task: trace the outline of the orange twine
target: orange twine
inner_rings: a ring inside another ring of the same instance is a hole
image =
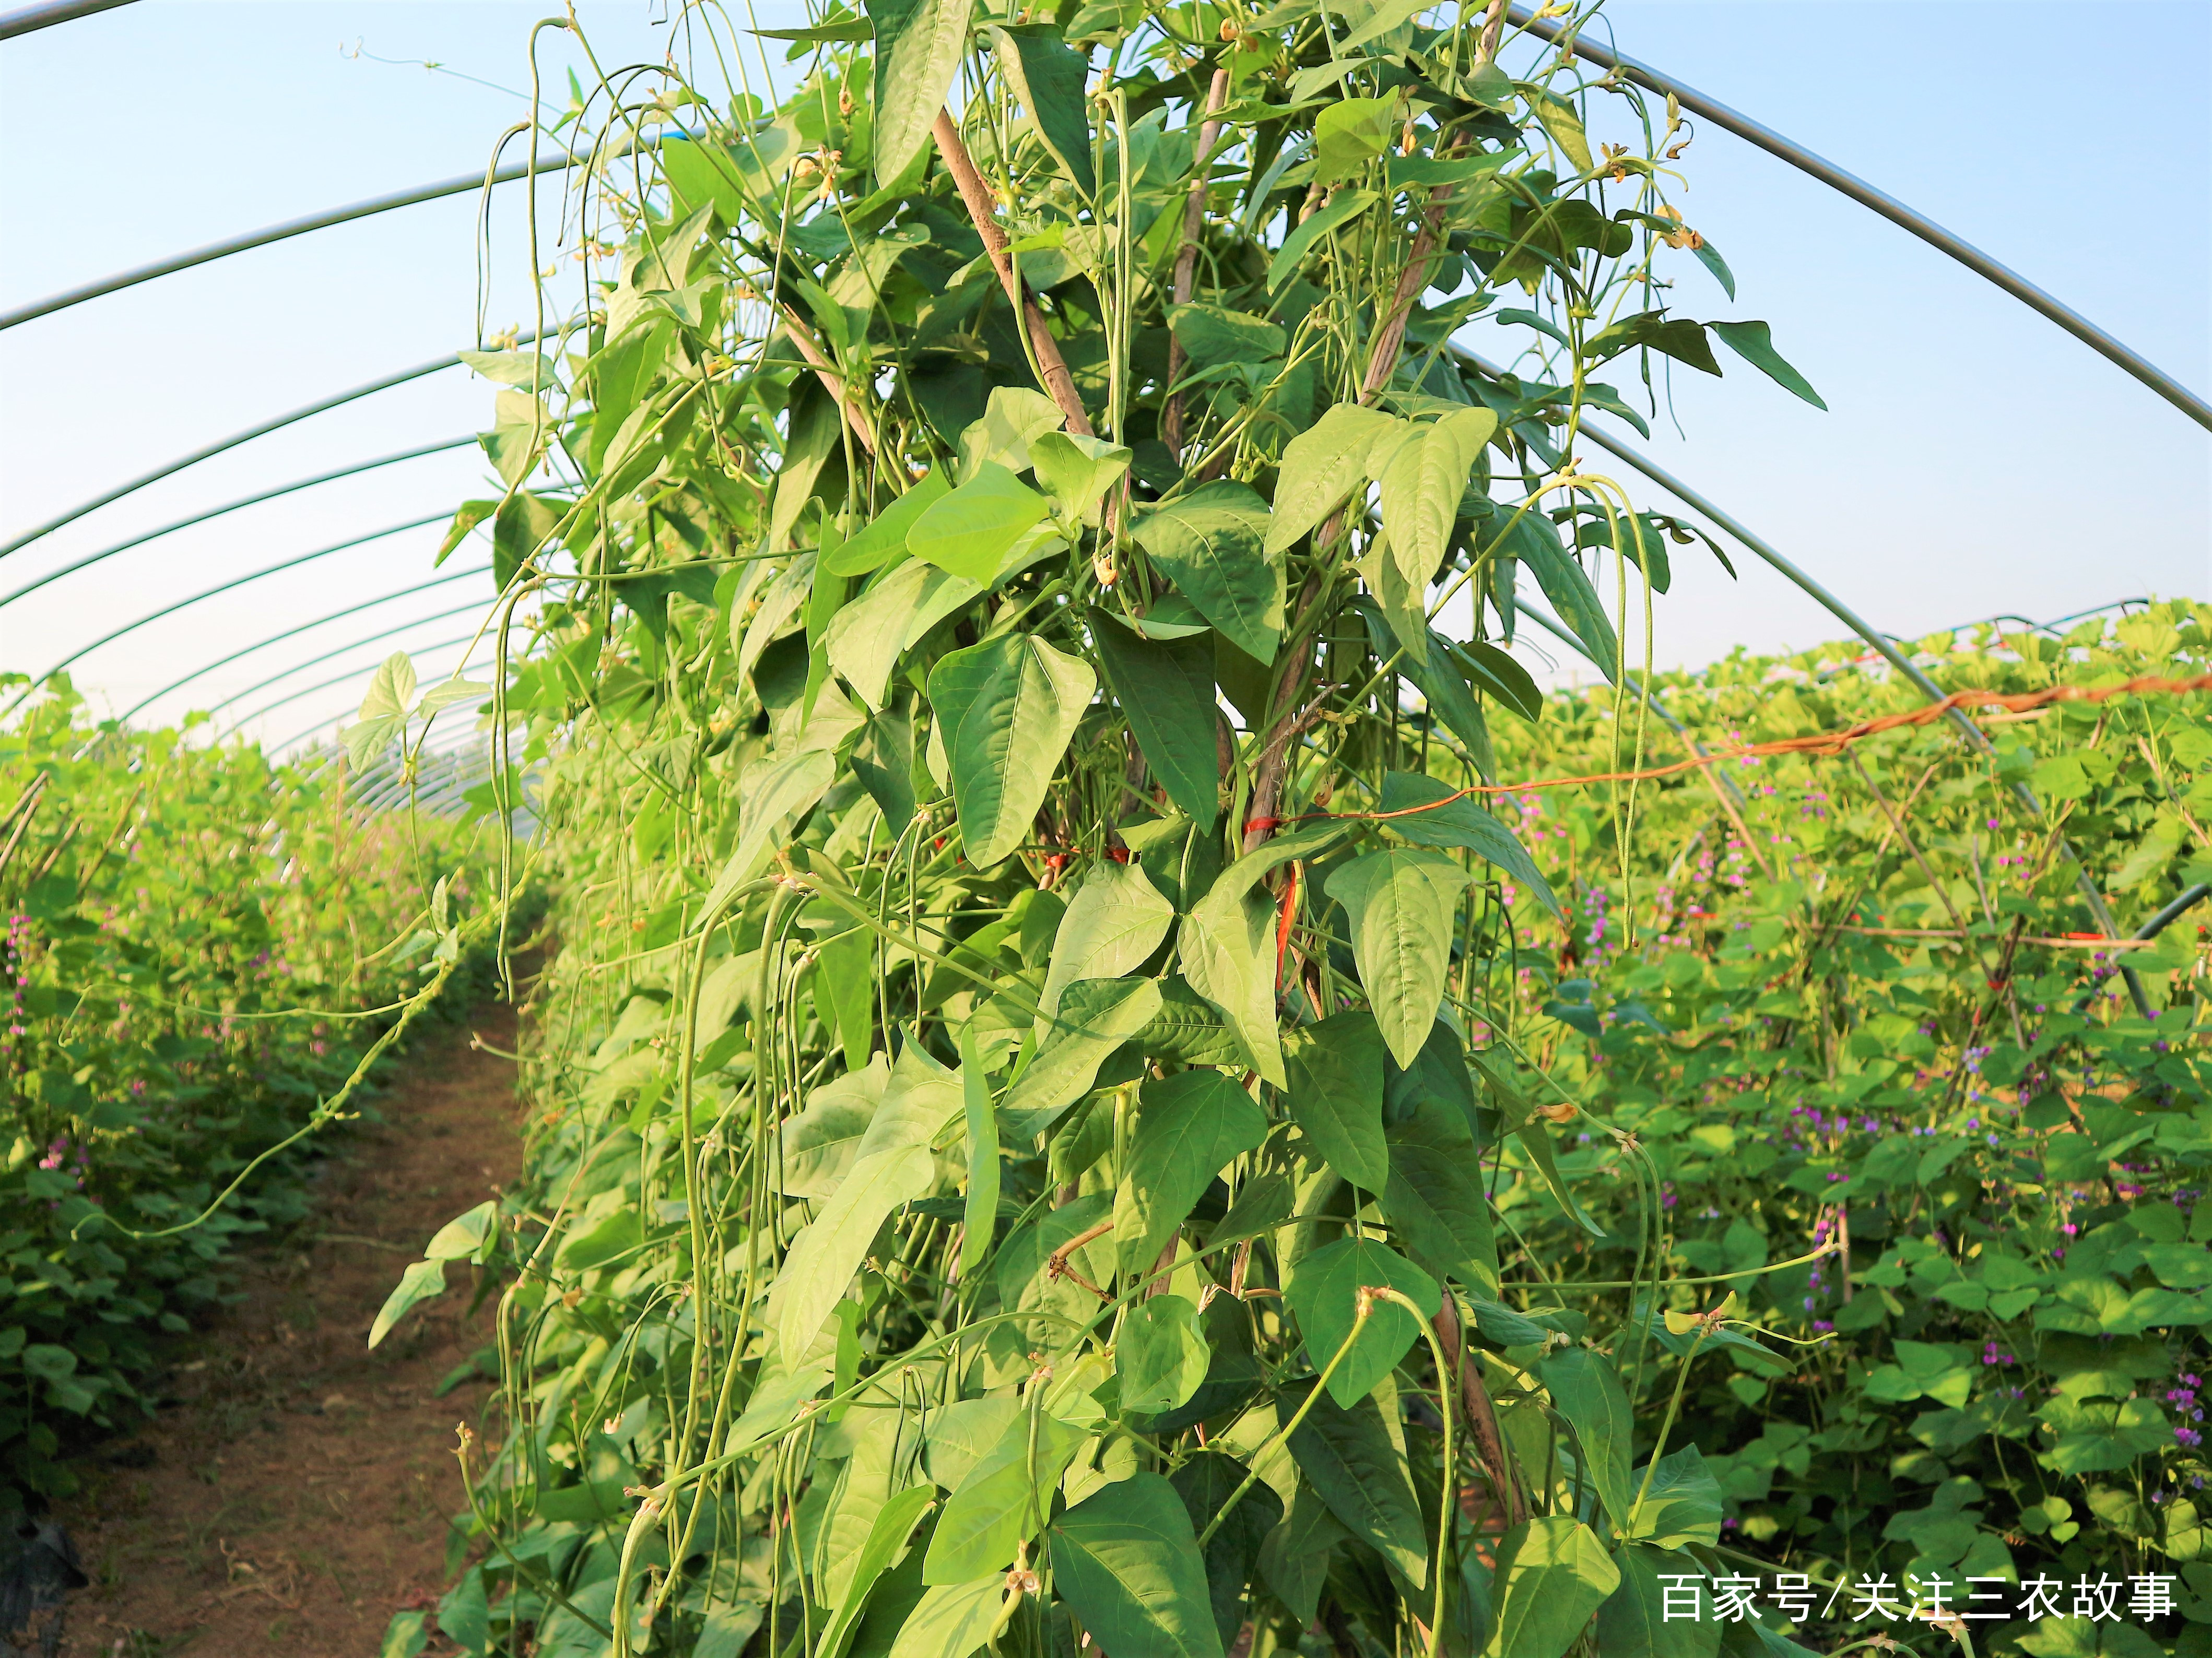
[[[1961,690],[1920,708],[1868,720],[1838,731],[1731,747],[1663,765],[1641,768],[1500,785],[1473,784],[1438,799],[1391,811],[1309,813],[1296,820],[1258,818],[1246,823],[1246,830],[1272,829],[1282,823],[1322,817],[1380,821],[1432,811],[1466,797],[1618,782],[1661,780],[1723,762],[1790,754],[1836,755],[1859,740],[1891,730],[1929,725],[1956,709],[1995,708],[2019,714],[2062,701],[2102,702],[2115,696],[2212,690],[2212,673],[2186,680],[2147,675],[2108,687],[2091,689],[2062,684],[2035,692],[2006,694],[1986,689]]]

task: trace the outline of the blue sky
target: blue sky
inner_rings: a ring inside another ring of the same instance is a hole
[[[1686,275],[1680,304],[1701,319],[1761,318],[1832,406],[1823,416],[1739,365],[1719,382],[1684,372],[1651,450],[1893,631],[1910,635],[2004,610],[2044,618],[2140,593],[2212,595],[2212,448],[2204,434],[2097,356],[1908,236],[1723,133],[1705,132],[1684,157],[1688,219],[1726,253],[1740,299]],[[2211,6],[2190,3],[1614,0],[1621,48],[1770,123],[1913,203],[2082,310],[2201,392],[2212,390]],[[525,106],[507,88],[527,85],[524,41],[544,4],[145,2],[0,46],[8,155],[0,201],[9,236],[0,303],[10,306],[125,266],[299,214],[482,167],[493,139]],[[474,200],[461,197],[260,251],[0,333],[0,537],[129,476],[263,417],[469,343],[475,319]],[[268,504],[124,555],[0,610],[0,664],[32,672],[130,616],[282,557],[439,510],[481,490],[482,461],[465,449]],[[257,489],[488,425],[489,388],[450,371],[258,441],[88,518],[0,563],[0,591],[137,531]],[[210,602],[86,659],[77,681],[117,712],[191,669],[287,626],[427,577],[434,528],[381,540]],[[1812,643],[1839,631],[1807,600],[1747,561],[1739,582],[1687,554],[1658,617],[1662,663]],[[394,603],[246,658],[149,710],[174,716],[376,629],[452,608],[467,583]],[[580,5],[602,63],[649,61],[665,49],[656,5]],[[360,694],[350,683],[294,701],[257,727],[272,741],[341,719]],[[377,661],[390,641],[363,647],[264,695]],[[525,314],[510,261],[489,308],[495,327]],[[428,623],[395,642],[426,647],[464,631],[467,618]],[[551,86],[573,48],[556,32],[540,50]],[[521,194],[501,192],[494,234],[516,228]],[[454,74],[374,61],[433,58]]]

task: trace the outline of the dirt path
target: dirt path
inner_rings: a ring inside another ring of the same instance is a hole
[[[466,1268],[448,1268],[449,1294],[421,1307],[373,1354],[365,1334],[392,1284],[434,1229],[512,1180],[520,1164],[510,1063],[470,1048],[470,1028],[511,1052],[514,1023],[508,1009],[488,1006],[459,1027],[435,1031],[401,1063],[377,1105],[386,1121],[357,1132],[319,1180],[313,1211],[292,1242],[246,1260],[236,1283],[246,1297],[189,1341],[155,1423],[108,1451],[63,1512],[93,1586],[70,1597],[64,1654],[80,1658],[283,1654],[288,1658],[374,1658],[392,1612],[433,1603],[444,1582],[447,1518],[465,1506],[453,1454],[456,1423],[475,1419],[490,1384],[473,1378],[439,1399],[435,1386],[489,1339],[490,1306],[467,1318]]]

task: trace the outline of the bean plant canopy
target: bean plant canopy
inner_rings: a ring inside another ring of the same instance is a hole
[[[464,1454],[483,1558],[447,1600],[440,1626],[472,1649],[526,1625],[538,1650],[823,1658],[1205,1658],[1288,1648],[1355,1655],[1711,1654],[1722,1627],[1662,1619],[1662,1579],[1727,1572],[1721,1485],[1675,1426],[1692,1356],[1728,1350],[1760,1376],[1796,1363],[1724,1294],[1661,1293],[1665,1201],[1652,1152],[1534,1052],[1522,998],[1568,908],[1493,797],[1557,709],[1504,647],[1540,616],[1587,659],[1604,716],[1574,738],[1593,770],[1635,772],[1654,744],[1646,657],[1674,556],[1725,556],[1589,460],[1585,420],[1668,418],[1670,375],[1740,375],[1746,397],[1819,398],[1758,321],[1699,321],[1735,297],[1730,268],[1671,202],[1694,131],[1668,101],[1583,70],[1491,3],[889,0],[787,28],[738,28],[720,6],[677,9],[669,59],[576,83],[556,136],[592,161],[558,227],[532,223],[539,314],[467,361],[501,388],[484,448],[505,488],[456,518],[493,531],[502,658],[489,708],[503,790],[534,768],[560,945],[536,996],[531,1190],[458,1221],[395,1293],[380,1334],[466,1255],[501,1269],[499,1436]],[[1633,929],[1638,822],[1655,794],[1630,779],[1589,793],[1584,837]],[[1569,1184],[1551,1131],[1568,1122],[1600,1138],[1617,1188],[1599,1218]],[[1601,1252],[1621,1278],[1578,1299],[1545,1284]],[[1799,1650],[1758,1618],[1729,1626],[1729,1651]],[[1521,1210],[1492,1201],[1509,1154]],[[1564,989],[1558,1017],[1605,1029]]]

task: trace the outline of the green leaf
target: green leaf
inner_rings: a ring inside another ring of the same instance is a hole
[[[1606,1230],[1574,1197],[1559,1170],[1554,1146],[1543,1122],[1533,1121],[1522,1124],[1514,1132],[1537,1165],[1561,1209],[1594,1237],[1607,1236]]]
[[[1564,925],[1565,917],[1547,881],[1512,831],[1469,797],[1450,798],[1457,792],[1441,780],[1418,774],[1392,772],[1385,774],[1379,809],[1383,813],[1382,826],[1395,835],[1420,846],[1463,847],[1475,851],[1516,884],[1528,890]]]
[[[1472,878],[1456,862],[1439,852],[1393,848],[1363,855],[1331,872],[1325,883],[1328,895],[1343,905],[1352,922],[1354,957],[1384,1042],[1401,1066],[1411,1067],[1428,1037],[1440,1006],[1458,905]]]
[[[1271,295],[1278,291],[1297,274],[1308,252],[1316,241],[1337,230],[1382,198],[1376,191],[1364,189],[1339,191],[1328,205],[1298,224],[1286,234],[1281,246],[1269,262],[1266,287]]]
[[[429,1642],[427,1630],[428,1611],[402,1611],[392,1615],[379,1649],[379,1658],[417,1658]]]
[[[816,750],[779,761],[760,759],[746,768],[738,786],[740,806],[737,846],[701,908],[702,918],[714,914],[737,890],[756,878],[783,841],[795,820],[819,803],[836,775],[836,763],[833,754]]]
[[[788,421],[788,434],[777,473],[769,519],[769,550],[781,550],[833,454],[842,452],[843,422],[838,403],[811,376],[805,376],[794,386]]]
[[[994,1233],[1001,1175],[996,1125],[988,1085],[972,1023],[963,1027],[959,1036],[964,1118],[969,1145],[969,1184],[963,1212],[963,1235],[959,1260],[962,1279],[969,1278],[989,1254]]]
[[[1690,1564],[1644,1545],[1627,1544],[1616,1548],[1613,1559],[1620,1574],[1620,1584],[1599,1609],[1596,1627],[1597,1649],[1613,1658],[1717,1658],[1724,1628],[1712,1615],[1711,1597],[1699,1573],[1690,1574],[1699,1581],[1674,1586],[1696,1596],[1697,1617],[1666,1616],[1668,1585],[1662,1576],[1680,1578]]]
[[[850,1072],[812,1090],[804,1109],[783,1122],[768,1174],[769,1189],[785,1196],[819,1200],[830,1197],[858,1155],[858,1149],[884,1097],[890,1068],[881,1057],[862,1072]],[[752,958],[740,958],[743,966],[757,969]]]
[[[1690,1445],[1661,1458],[1650,1472],[1650,1482],[1629,1532],[1631,1540],[1672,1550],[1695,1544],[1711,1546],[1717,1543],[1724,1508],[1723,1493],[1695,1447]],[[1645,1473],[1640,1469],[1632,1479],[1640,1488]]]
[[[1153,562],[1224,636],[1262,664],[1273,662],[1284,622],[1285,577],[1282,562],[1265,551],[1270,516],[1265,502],[1246,484],[1220,480],[1160,507],[1135,521],[1133,534]]]
[[[1016,473],[1032,465],[1035,446],[1042,437],[1062,428],[1066,416],[1051,398],[1026,387],[1000,386],[991,391],[983,416],[962,429],[958,439],[957,477],[964,482],[975,477],[987,463],[995,463]]]
[[[1257,1564],[1264,1580],[1304,1626],[1310,1626],[1317,1614],[1320,1594],[1326,1583],[1333,1546],[1347,1534],[1310,1484],[1302,1483],[1297,1487],[1288,1515],[1263,1542]],[[1250,1496],[1256,1497],[1263,1487],[1255,1486]]]
[[[1244,1090],[1219,1071],[1196,1068],[1164,1078],[1146,1078],[1140,1085],[1137,1125],[1129,1146],[1127,1169],[1115,1194],[1115,1234],[1124,1272],[1142,1272],[1160,1255],[1213,1180],[1237,1157],[1258,1149],[1268,1132],[1266,1114]]]
[[[1532,1519],[1510,1531],[1499,1545],[1494,1577],[1498,1591],[1497,1618],[1484,1658],[1562,1658],[1620,1583],[1620,1575],[1594,1531],[1568,1516],[1556,1515]]]
[[[1245,1587],[1251,1577],[1266,1540],[1283,1518],[1282,1501],[1264,1480],[1252,1485],[1204,1547],[1204,1567],[1217,1635],[1226,1646],[1232,1645],[1246,1618]],[[1203,1449],[1188,1457],[1170,1479],[1194,1528],[1204,1528],[1243,1485],[1247,1471],[1243,1465],[1218,1452]]]
[[[1379,476],[1382,518],[1400,572],[1416,592],[1424,592],[1442,565],[1475,461],[1498,428],[1498,416],[1486,408],[1462,410],[1415,428],[1392,451]]]
[[[1352,175],[1388,149],[1400,100],[1395,97],[1340,97],[1326,105],[1314,118],[1315,181],[1324,185],[1335,184]]]
[[[816,1397],[832,1376],[827,1364],[817,1364],[774,1376],[757,1385],[730,1434],[726,1448],[732,1455],[748,1451],[780,1436],[795,1426],[804,1414],[800,1407]]]
[[[995,461],[984,461],[974,477],[924,508],[908,531],[906,544],[909,553],[956,576],[986,584],[995,577],[1006,556],[1025,532],[1043,520],[1050,511],[1048,500]]]
[[[1083,990],[1067,996],[1059,1017],[1060,1028],[1007,1091],[1001,1105],[1008,1139],[1018,1142],[1048,1131],[1075,1101],[1091,1090],[1099,1066],[1112,1052],[1133,1037],[1161,1008],[1158,983],[1145,977],[1078,981]]]
[[[925,1483],[901,1491],[886,1501],[875,1512],[830,1619],[814,1649],[815,1658],[840,1658],[864,1611],[869,1594],[884,1570],[903,1554],[913,1528],[935,1503],[935,1487]]]
[[[479,1255],[488,1240],[496,1236],[498,1205],[496,1199],[489,1199],[443,1225],[422,1251],[427,1260],[463,1260]]]
[[[857,925],[848,931],[824,940],[816,946],[818,961],[815,979],[817,1005],[830,1016],[844,1052],[848,1072],[860,1072],[867,1064],[873,1037],[876,999],[873,975],[875,934]]]
[[[495,515],[501,505],[498,500],[476,499],[463,501],[433,558],[433,568],[440,566],[474,529]],[[503,587],[504,582],[495,584]]]
[[[1178,937],[1179,960],[1188,986],[1221,1011],[1253,1067],[1266,1080],[1279,1087],[1287,1085],[1275,1012],[1276,955],[1273,902],[1255,887],[1272,872],[1291,859],[1317,856],[1350,833],[1349,824],[1326,821],[1273,838],[1229,865],[1186,915]]]
[[[1578,172],[1587,173],[1592,166],[1592,157],[1584,129],[1572,106],[1555,93],[1523,83],[1521,87],[1533,112],[1551,137]]]
[[[1004,1572],[993,1571],[967,1582],[929,1586],[899,1631],[887,1658],[969,1658],[987,1643],[1002,1620],[1008,1598]]]
[[[605,1215],[594,1227],[570,1237],[561,1248],[556,1260],[567,1270],[580,1272],[593,1270],[635,1250],[643,1239],[641,1216],[635,1210],[618,1209]]]
[[[1193,989],[1182,975],[1170,974],[1161,980],[1162,1009],[1134,1038],[1146,1057],[1192,1066],[1242,1065],[1247,1061],[1244,1048],[1213,1005]]]
[[[1616,1528],[1625,1527],[1634,1491],[1629,1479],[1633,1424],[1630,1404],[1610,1363],[1586,1347],[1565,1347],[1540,1361],[1535,1370],[1556,1407],[1574,1430],[1584,1470]]]
[[[1178,957],[1187,985],[1220,1011],[1243,1051],[1243,1058],[1267,1080],[1282,1086],[1285,1080],[1281,1045],[1275,1015],[1276,950],[1274,905],[1266,894],[1226,890],[1220,882],[1185,917],[1178,932]]]
[[[1519,717],[1534,724],[1540,719],[1544,695],[1523,666],[1505,652],[1483,641],[1451,644],[1449,648],[1478,687],[1496,696]]]
[[[1168,317],[1170,329],[1192,364],[1202,369],[1232,363],[1258,364],[1282,356],[1288,341],[1283,328],[1250,313],[1207,303],[1195,302],[1171,307]]]
[[[942,470],[934,470],[884,508],[877,518],[822,560],[821,569],[826,574],[845,577],[864,574],[909,556],[906,537],[924,513],[951,493],[951,483]]]
[[[950,574],[917,560],[894,569],[837,611],[823,635],[823,647],[830,661],[872,710],[885,708],[890,677],[900,658],[945,616],[969,604],[985,590],[983,585]]]
[[[368,764],[404,728],[407,708],[414,695],[416,681],[411,660],[404,652],[393,653],[374,672],[360,706],[358,722],[346,727],[341,734],[352,767],[357,770]]]
[[[994,868],[1027,839],[1066,748],[1096,689],[1095,674],[1080,659],[1060,652],[1034,635],[1007,634],[942,658],[929,676],[929,696],[945,732],[952,789],[968,859],[979,869]]]
[[[1148,767],[1177,807],[1210,833],[1218,818],[1220,780],[1213,662],[1214,647],[1210,631],[1170,641],[1143,639],[1109,612],[1092,609],[1090,629],[1109,685],[1127,719]]]
[[[1373,1398],[1363,1398],[1351,1409],[1340,1408],[1324,1390],[1288,1441],[1291,1455],[1302,1474],[1348,1532],[1377,1551],[1418,1588],[1426,1584],[1431,1538],[1404,1459]],[[1312,1384],[1303,1383],[1279,1396],[1276,1408],[1280,1419],[1290,1420]]]
[[[561,519],[560,505],[531,492],[518,490],[500,506],[494,520],[493,550],[494,558],[493,576],[495,588],[503,593],[511,584],[523,562],[545,546]]]
[[[1382,1191],[1382,1208],[1407,1252],[1434,1275],[1453,1277],[1486,1294],[1496,1294],[1498,1279],[1498,1250],[1474,1143],[1458,1105],[1424,1097],[1411,1116],[1387,1127],[1390,1175]],[[1431,1037],[1432,1048],[1440,1037],[1456,1049],[1457,1039],[1441,1020]]]
[[[1692,250],[1694,255],[1720,284],[1731,301],[1736,297],[1735,282],[1731,270],[1724,259],[1709,240],[1700,238]]]
[[[997,61],[1020,104],[1030,112],[1040,137],[1067,177],[1086,197],[1096,193],[1097,182],[1088,115],[1088,55],[1068,46],[1058,27],[1048,23],[991,27]]]
[[[1054,430],[1046,432],[1030,442],[1029,452],[1036,477],[1051,494],[1066,516],[1096,527],[1101,520],[1101,499],[1125,475],[1133,453],[1128,448],[1091,437]]]
[[[1500,538],[1499,553],[1527,564],[1552,604],[1581,642],[1588,658],[1610,683],[1614,678],[1620,654],[1617,637],[1601,602],[1586,572],[1562,544],[1552,520],[1532,510],[1519,516]]]
[[[794,1363],[808,1351],[873,1244],[877,1230],[896,1208],[929,1192],[935,1181],[935,1165],[927,1145],[909,1145],[861,1157],[813,1222],[798,1235],[770,1291],[766,1320],[787,1362]]]
[[[443,1637],[472,1654],[484,1653],[489,1645],[489,1615],[482,1566],[470,1568],[453,1590],[441,1598],[438,1608],[439,1629]]]
[[[1792,393],[1826,412],[1828,407],[1806,379],[1773,349],[1769,324],[1755,321],[1716,322],[1708,325],[1729,347]]]
[[[373,1323],[367,1345],[371,1348],[377,1347],[399,1320],[420,1303],[445,1292],[444,1261],[427,1260],[415,1262],[406,1268],[400,1280],[386,1299]]]
[[[1687,319],[1667,319],[1662,311],[1649,311],[1623,319],[1588,340],[1585,349],[1593,361],[1601,361],[1626,350],[1641,348],[1656,351],[1719,378],[1721,374],[1702,325]]]
[[[1348,1181],[1372,1193],[1382,1191],[1389,1177],[1389,1154],[1382,1122],[1385,1044],[1374,1015],[1355,1008],[1290,1032],[1283,1044],[1287,1066],[1287,1098],[1292,1117],[1328,1163]]]
[[[1495,771],[1489,756],[1486,731],[1463,683],[1454,684],[1449,675],[1441,683],[1427,677],[1431,641],[1438,637],[1428,625],[1425,590],[1405,576],[1393,554],[1388,535],[1377,535],[1370,541],[1355,566],[1367,591],[1352,600],[1352,607],[1366,618],[1378,657],[1398,657],[1397,668],[1428,693],[1435,712],[1456,731],[1464,721],[1469,732],[1481,733],[1463,738],[1489,770]],[[1442,707],[1447,698],[1462,707]]]
[[[1141,865],[1103,859],[1093,866],[1068,902],[1054,936],[1048,973],[1037,1005],[1048,1021],[1058,1012],[1067,986],[1082,980],[1118,979],[1142,966],[1164,943],[1175,920],[1175,908],[1155,888]]]
[[[1283,452],[1274,491],[1273,507],[1264,544],[1266,554],[1273,558],[1322,525],[1370,476],[1366,466],[1371,453],[1386,449],[1406,423],[1392,416],[1353,403],[1334,404],[1313,425],[1291,440]]]
[[[975,1461],[947,1501],[927,1552],[922,1581],[932,1585],[962,1585],[1010,1565],[1017,1544],[1033,1534],[1051,1503],[1054,1489],[1085,1437],[1079,1430],[1047,1412],[1035,1416],[1035,1443],[1032,1454],[1030,1414],[1025,1410],[1011,1421],[993,1448]],[[1034,1454],[1035,1485],[1029,1478]]]
[[[932,126],[945,102],[965,45],[974,0],[876,0],[866,8],[874,32],[873,167],[879,184],[888,185],[900,177],[930,138]]]
[[[1404,1293],[1421,1309],[1423,1318],[1435,1318],[1443,1303],[1435,1281],[1394,1250],[1370,1237],[1343,1238],[1298,1260],[1284,1295],[1303,1332],[1308,1361],[1318,1373],[1328,1366],[1354,1328],[1358,1296],[1364,1286],[1387,1286]],[[1365,1325],[1328,1380],[1328,1394],[1347,1410],[1374,1392],[1421,1337],[1421,1322],[1398,1303],[1376,1298]]]
[[[1190,1518],[1169,1481],[1156,1473],[1143,1473],[1105,1486],[1068,1511],[1052,1529],[1050,1542],[1054,1588],[1100,1647],[1117,1658],[1221,1658],[1222,1649],[1210,1607],[1206,1579]]]
[[[1120,1379],[1119,1400],[1125,1412],[1156,1414],[1176,1409],[1190,1399],[1206,1378],[1212,1355],[1200,1327],[1195,1306],[1182,1296],[1164,1294],[1141,1300],[1128,1310],[1116,1339],[1116,1373]]]

